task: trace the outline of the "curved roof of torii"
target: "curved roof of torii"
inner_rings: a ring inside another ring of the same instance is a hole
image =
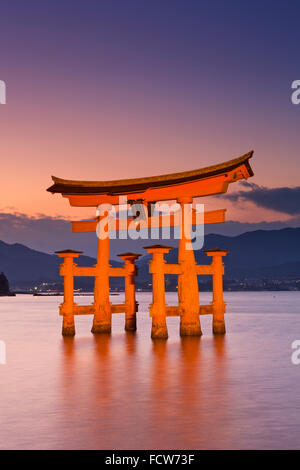
[[[88,181],[68,180],[59,178],[52,176],[54,184],[46,190],[52,193],[60,193],[64,195],[105,194],[111,194],[111,195],[136,193],[138,191],[144,191],[150,188],[158,188],[174,186],[185,183],[194,182],[225,174],[230,172],[244,165],[249,177],[253,176],[253,172],[248,160],[253,156],[253,150],[238,158],[219,164],[190,171],[147,177],[128,179],[105,181]]]

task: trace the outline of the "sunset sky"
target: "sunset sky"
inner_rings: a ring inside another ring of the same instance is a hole
[[[246,6],[240,1],[123,1],[28,0],[1,3],[0,43],[1,47],[0,78],[7,84],[7,105],[0,105],[1,192],[0,213],[22,218],[60,217],[83,218],[93,216],[94,212],[69,207],[67,200],[45,192],[51,184],[51,175],[73,179],[118,179],[189,170],[235,158],[253,149],[256,153],[251,161],[256,176],[248,181],[258,186],[231,185],[229,198],[207,201],[208,207],[228,207],[227,220],[253,223],[281,221],[300,226],[300,211],[294,201],[299,201],[299,175],[300,106],[291,104],[291,82],[300,78],[299,57],[300,32],[299,23],[300,3],[295,1],[287,2],[270,0],[253,1]]]

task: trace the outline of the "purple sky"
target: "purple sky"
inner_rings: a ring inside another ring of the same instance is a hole
[[[0,78],[7,84],[7,105],[0,105],[1,193],[0,212],[13,214],[19,221],[19,231],[14,238],[14,224],[0,229],[0,238],[12,241],[25,236],[24,217],[43,221],[48,217],[88,218],[95,212],[70,208],[66,200],[46,193],[51,174],[72,179],[115,179],[188,170],[228,160],[254,149],[253,168],[256,175],[249,182],[257,186],[232,185],[228,197],[204,201],[209,208],[228,208],[227,219],[245,224],[298,225],[299,139],[300,107],[291,103],[291,83],[300,77],[298,51],[300,40],[299,18],[300,2],[268,1],[151,1],[32,1],[1,4],[0,42],[1,46]]]

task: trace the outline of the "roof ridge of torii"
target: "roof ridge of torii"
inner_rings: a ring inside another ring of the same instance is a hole
[[[52,193],[59,193],[68,198],[72,206],[96,206],[101,203],[109,203],[114,204],[118,203],[118,197],[122,195],[132,195],[135,200],[144,200],[150,202],[165,200],[176,199],[179,195],[188,192],[191,197],[198,197],[226,192],[229,184],[240,179],[246,179],[254,175],[248,160],[253,156],[253,150],[246,154],[238,158],[227,161],[220,164],[202,168],[195,170],[156,176],[139,178],[107,181],[83,181],[63,179],[52,176],[54,184],[46,190]]]

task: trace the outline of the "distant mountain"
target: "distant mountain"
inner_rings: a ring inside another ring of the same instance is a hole
[[[233,237],[229,237],[218,235],[208,235],[205,240],[205,244],[204,248],[213,248],[217,246],[221,248],[226,248],[231,251],[226,258],[226,262],[232,270],[238,269],[246,271],[256,269],[258,272],[260,268],[267,266],[276,266],[287,263],[291,263],[296,261],[300,261],[300,248],[299,244],[300,236],[300,228],[284,228],[286,229],[268,231],[260,230],[245,233],[241,235]]]
[[[225,279],[252,279],[254,280],[267,278],[270,279],[300,279],[300,228],[284,228],[286,229],[262,231],[262,230],[247,232],[241,235],[233,237],[210,234],[205,237],[205,241],[203,249],[220,248],[228,249],[230,251],[224,259],[225,265]],[[147,255],[140,259],[138,263],[141,283],[151,282],[151,278],[148,274],[147,262],[152,258]],[[201,264],[209,264],[210,260],[203,251],[196,251],[195,255],[197,262]],[[165,258],[168,263],[176,263],[178,259],[178,249],[174,247]],[[206,276],[199,276],[199,280],[205,280]]]
[[[62,279],[59,275],[59,266],[62,262],[61,258],[54,254],[52,255],[37,251],[20,244],[10,244],[0,241],[0,271],[3,271],[8,279],[12,288],[22,288],[31,287],[35,284],[43,282],[57,282],[61,283]],[[97,261],[93,258],[81,255],[76,262],[81,266],[93,266]],[[87,287],[93,284],[91,278],[80,278],[80,284]],[[120,266],[123,264],[116,261],[111,261],[112,266]]]
[[[290,280],[288,279],[300,279],[300,261],[295,262],[291,262],[273,266],[263,267],[259,270],[260,277],[267,279],[273,278]],[[257,278],[257,272],[253,272],[252,276],[256,275]]]
[[[215,248],[222,248],[229,249],[230,253],[225,257],[225,280],[264,279],[300,279],[300,228],[286,228],[279,230],[261,230],[249,232],[233,237],[210,234],[205,237],[204,249]],[[31,287],[37,283],[45,282],[50,283],[56,282],[62,284],[58,269],[61,259],[56,256],[31,249],[21,244],[10,244],[0,241],[0,272],[3,271],[6,275],[12,288],[20,288]],[[144,289],[152,281],[148,269],[149,255],[144,255],[138,262],[139,274],[137,280],[137,286]],[[75,286],[90,289],[94,283],[92,278],[76,278]],[[95,264],[96,259],[83,255],[78,258],[78,264],[82,266],[91,266]],[[195,253],[197,262],[203,264],[209,264],[210,260],[201,250]],[[176,263],[178,256],[178,249],[174,247],[166,257],[167,262]],[[123,280],[119,278],[111,278],[111,286],[123,287]],[[111,260],[111,266],[123,266],[122,262]],[[173,275],[172,286],[176,285],[176,279]],[[205,277],[199,276],[200,281],[205,281]]]

